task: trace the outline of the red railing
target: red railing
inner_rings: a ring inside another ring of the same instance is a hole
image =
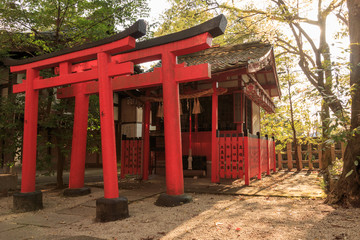
[[[242,135],[234,134],[221,134],[219,138],[219,165],[220,163],[219,170],[220,178],[234,179],[243,177],[244,151],[244,140]]]
[[[121,178],[125,178],[125,176],[129,174],[132,175],[141,175],[142,161],[142,152],[143,140],[139,138],[130,138],[132,139],[123,138],[122,140],[121,171]]]
[[[232,179],[241,178],[245,178],[245,185],[249,185],[250,179],[256,176],[260,180],[263,173],[270,174],[270,170],[276,171],[275,148],[275,144],[273,138],[261,137],[258,135],[247,134],[245,137],[244,134],[221,134],[218,136],[219,148],[219,174],[220,178]]]

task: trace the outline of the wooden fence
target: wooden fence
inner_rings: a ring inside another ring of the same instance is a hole
[[[297,145],[299,159],[300,161],[300,169],[308,169],[310,170],[318,168],[322,169],[322,163],[318,160],[322,158],[323,150],[322,144],[315,145],[311,144],[307,145]],[[292,143],[288,143],[286,148],[281,151],[277,151],[276,156],[277,154],[278,169],[280,170],[287,167],[289,171],[290,170],[296,167],[295,153],[295,149]],[[331,156],[333,163],[336,158],[343,158],[345,149],[345,145],[342,141],[341,143],[333,144],[331,147]]]

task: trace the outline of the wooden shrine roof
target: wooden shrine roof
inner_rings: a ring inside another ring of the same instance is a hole
[[[272,45],[266,43],[256,42],[228,46],[214,47],[195,53],[182,56],[178,59],[179,63],[185,62],[189,66],[204,63],[210,63],[211,65],[212,74],[219,73],[235,69],[247,69],[242,73],[248,74],[252,74],[254,75],[253,79],[256,79],[259,84],[266,90],[270,96],[280,96],[280,88],[278,82]]]
[[[268,56],[272,50],[272,45],[256,42],[254,43],[250,43],[228,46],[214,47],[195,53],[183,56],[179,58],[179,63],[185,62],[189,65],[195,65],[203,63],[210,63],[212,67],[212,72],[214,73],[240,67],[245,67],[253,63],[258,62],[263,58]]]

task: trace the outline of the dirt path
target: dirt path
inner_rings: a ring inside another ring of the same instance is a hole
[[[217,187],[225,189],[225,194],[207,194],[192,193],[193,202],[181,206],[170,208],[160,207],[153,205],[158,196],[153,194],[160,190],[152,182],[129,189],[124,189],[119,192],[132,200],[129,205],[130,217],[123,220],[105,223],[94,222],[95,212],[95,200],[103,195],[103,189],[93,186],[91,195],[74,198],[64,198],[59,190],[44,189],[44,209],[40,211],[17,214],[11,213],[12,197],[0,198],[0,239],[99,239],[127,239],[131,240],[174,239],[270,239],[360,239],[360,209],[336,209],[323,203],[322,199],[316,198],[252,196],[237,195],[229,190],[240,191],[245,188],[234,183],[231,188],[227,185],[217,185]],[[262,183],[257,182],[253,184],[253,191],[258,183],[258,189],[283,189],[281,182],[285,184],[290,181],[289,189],[296,188],[296,177],[305,180],[301,175],[292,174],[286,175],[279,174],[265,179]],[[198,185],[198,189],[211,189],[216,186],[210,184],[201,188],[201,181]],[[278,181],[283,177],[284,181]]]

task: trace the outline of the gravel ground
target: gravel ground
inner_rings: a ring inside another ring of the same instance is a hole
[[[95,199],[103,196],[103,189],[93,187],[91,195],[74,198],[66,198],[61,195],[61,191],[48,189],[43,192],[44,209],[40,211],[16,214],[11,212],[12,202],[12,197],[6,197],[0,198],[0,239],[127,239],[131,240],[176,239],[275,239],[360,239],[360,209],[352,209],[336,208],[323,204],[323,200],[279,197],[252,197],[205,194],[192,194],[193,202],[172,208],[160,207],[153,205],[158,196],[154,196],[129,203],[130,218],[113,222],[103,223],[95,222]]]

